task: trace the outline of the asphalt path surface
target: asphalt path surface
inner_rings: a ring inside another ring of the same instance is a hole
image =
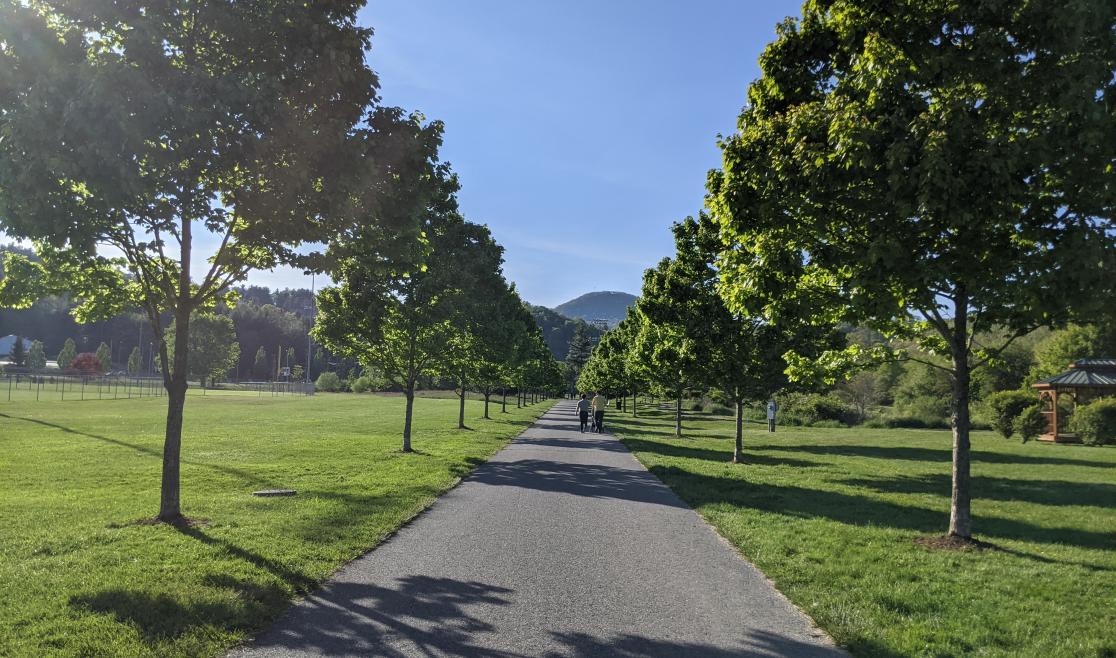
[[[498,658],[620,656],[721,657],[736,656],[844,657],[839,650],[696,514],[641,465],[621,443],[608,434],[580,433],[572,402],[561,401],[518,438],[380,547],[342,568],[320,591],[293,605],[270,630],[232,654],[238,658],[313,656],[477,656]]]

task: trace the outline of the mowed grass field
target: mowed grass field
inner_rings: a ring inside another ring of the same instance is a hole
[[[547,401],[504,414],[494,405],[491,420],[481,420],[482,403],[468,401],[465,420],[472,430],[456,430],[457,400],[421,398],[415,402],[414,454],[400,453],[404,403],[403,397],[347,394],[272,397],[191,395],[187,403],[183,446],[182,497],[184,514],[203,522],[189,529],[143,523],[158,511],[165,399],[0,403],[0,656],[213,656],[244,639],[276,617],[294,596],[310,591],[339,566],[375,546],[507,442],[550,406]],[[258,498],[249,492],[272,488],[298,489],[296,497]]]
[[[639,418],[610,412],[608,425],[652,472],[695,508],[802,609],[855,656],[957,656],[1116,657],[1116,449],[1010,442],[986,431],[973,434],[974,532],[995,549],[948,551],[918,546],[916,538],[943,534],[947,528],[950,496],[951,437],[948,431],[786,428],[769,435],[765,425],[746,424],[745,448],[748,465],[730,465],[734,420],[700,413],[687,414],[684,439],[674,439],[672,411],[647,407]]]

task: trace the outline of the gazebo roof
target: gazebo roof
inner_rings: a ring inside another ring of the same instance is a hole
[[[1035,383],[1034,387],[1045,388],[1064,387],[1068,388],[1087,387],[1116,387],[1116,359],[1108,358],[1097,358],[1095,359],[1082,359],[1074,362],[1068,371]]]

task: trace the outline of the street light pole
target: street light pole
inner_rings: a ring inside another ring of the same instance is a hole
[[[311,383],[311,375],[310,371],[311,363],[312,337],[308,330],[306,361],[306,384]],[[312,295],[311,304],[311,311],[315,308],[316,304],[315,291],[315,274],[312,272],[312,286],[311,291]],[[311,316],[311,322],[314,320]]]

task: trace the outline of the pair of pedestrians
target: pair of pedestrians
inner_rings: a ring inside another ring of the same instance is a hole
[[[582,394],[577,405],[577,412],[579,416],[580,424],[580,431],[584,433],[589,420],[591,410],[593,423],[590,431],[599,433],[603,432],[603,421],[607,400],[603,394],[598,392],[594,394],[591,403],[587,398],[587,394]]]

